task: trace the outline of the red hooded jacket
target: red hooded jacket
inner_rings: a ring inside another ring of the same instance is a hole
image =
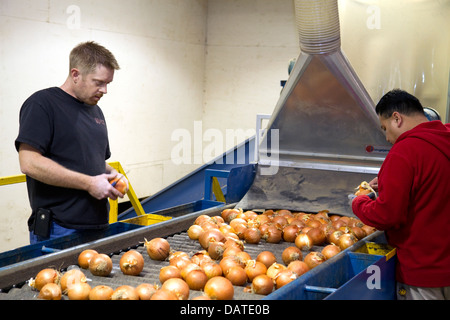
[[[385,232],[389,244],[396,248],[398,261],[396,273],[397,281],[413,286],[424,287],[439,287],[450,286],[450,124],[445,125],[439,121],[431,121],[420,125],[402,134],[395,143],[386,158],[378,174],[378,197],[375,201],[366,196],[360,196],[354,199],[352,206],[353,212],[359,217],[362,222]]]

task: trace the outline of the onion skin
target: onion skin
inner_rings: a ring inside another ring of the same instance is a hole
[[[274,280],[275,280],[278,274],[279,273],[287,268],[287,267],[283,265],[278,263],[275,263],[268,268],[266,273],[267,275],[268,276]]]
[[[188,235],[190,239],[194,240],[198,240],[199,238],[199,237],[203,231],[202,227],[194,224],[195,225],[190,226],[187,232]]]
[[[348,248],[354,244],[358,241],[356,237],[352,234],[348,233],[344,233],[339,239],[338,245],[342,251]]]
[[[256,261],[262,262],[266,267],[267,268],[269,268],[273,263],[277,262],[277,260],[275,256],[272,252],[268,251],[264,251],[257,255]]]
[[[294,242],[296,238],[300,231],[300,228],[296,225],[288,225],[283,228],[283,234],[282,232],[283,239],[284,241],[289,242]]]
[[[203,271],[204,271],[208,278],[209,279],[210,279],[216,276],[222,276],[223,272],[222,273],[222,269],[219,264],[218,264],[214,262],[210,262],[212,263],[207,263],[203,265],[202,266]]]
[[[326,261],[326,260],[325,256],[321,253],[320,252],[312,251],[306,255],[304,261],[308,266],[311,270],[312,269],[316,267],[322,263]]]
[[[153,285],[146,283],[142,283],[144,284],[140,284],[135,290],[138,296],[139,296],[139,300],[150,300],[153,295],[156,291],[157,289]]]
[[[247,275],[248,281],[252,282],[255,277],[262,274],[266,274],[267,270],[267,268],[265,264],[259,261],[253,260],[248,260],[244,269]]]
[[[162,285],[166,280],[167,280],[171,278],[182,278],[181,273],[181,272],[176,266],[170,265],[161,268],[159,274],[159,279]]]
[[[325,257],[327,260],[333,257],[339,253],[341,252],[341,250],[338,246],[334,244],[331,244],[324,247],[321,252]]]
[[[308,234],[311,238],[313,242],[313,245],[321,246],[325,241],[326,239],[326,233],[319,227],[315,227],[308,231],[307,236]]]
[[[111,300],[139,300],[139,296],[136,291],[134,287],[127,285],[122,285],[116,289],[112,295]]]
[[[89,296],[89,300],[97,300],[102,301],[111,300],[112,295],[114,291],[111,287],[103,285],[99,285],[91,289]]]
[[[209,244],[212,242],[225,242],[226,240],[225,236],[217,229],[210,229],[205,231],[201,234],[199,238],[199,242],[203,249],[208,250]]]
[[[236,286],[240,286],[244,285],[247,281],[247,275],[246,271],[242,268],[237,266],[233,267],[231,267],[227,272],[225,276],[232,284]]]
[[[205,286],[204,290],[205,294],[213,300],[232,300],[234,295],[234,288],[231,282],[227,278],[220,276],[209,279]]]
[[[111,258],[105,254],[95,254],[90,260],[89,265],[89,269],[92,274],[96,276],[100,276],[105,277],[110,275],[112,271],[113,265]]]
[[[89,263],[92,257],[99,253],[95,250],[89,249],[82,251],[78,257],[78,264],[81,268],[86,269],[90,268],[89,267]]]
[[[89,296],[91,289],[90,285],[84,282],[80,282],[70,286],[67,292],[67,295],[70,300],[89,300]]]
[[[67,293],[71,286],[82,282],[84,283],[88,282],[86,277],[82,271],[78,269],[71,269],[62,275],[60,282],[61,289],[63,293]]]
[[[167,290],[159,289],[153,294],[150,300],[178,300],[177,296],[173,293],[172,292]]]
[[[61,300],[62,296],[62,292],[60,287],[58,284],[54,283],[47,283],[40,291],[38,297],[39,299],[48,300]]]
[[[169,242],[165,239],[161,238],[155,238],[149,241],[145,240],[145,245],[147,252],[151,259],[159,261],[163,261],[169,257],[170,253],[170,246]]]
[[[121,258],[119,263],[121,271],[126,275],[130,275],[135,276],[139,275],[142,271],[144,266],[144,261],[143,257],[138,251],[134,250],[130,250],[126,252],[125,252]]]
[[[59,283],[61,276],[61,275],[57,270],[48,268],[40,271],[37,275],[34,280],[30,282],[30,286],[34,288],[39,291],[47,284],[50,283]]]
[[[191,290],[198,290],[196,291],[203,290],[203,289],[209,279],[203,270],[193,270],[186,275],[185,280]]]
[[[171,278],[164,282],[164,283],[161,288],[162,290],[166,290],[172,292],[178,299],[179,300],[188,300],[189,296],[189,289],[190,289],[188,285],[184,280],[176,278]]]
[[[295,245],[301,250],[309,251],[312,247],[313,245],[313,241],[309,235],[304,233],[300,233],[296,238],[295,241]]]
[[[304,274],[310,270],[309,266],[303,261],[298,260],[292,261],[286,268],[296,273],[298,277],[299,277]]]
[[[303,258],[303,256],[301,251],[299,248],[292,246],[291,247],[287,247],[283,252],[282,255],[282,259],[286,266],[289,265],[290,262],[297,260],[302,260]]]
[[[253,279],[251,289],[253,293],[263,295],[267,295],[271,293],[273,291],[274,287],[274,283],[272,279],[268,276],[264,274],[258,276]]]
[[[297,279],[298,277],[298,275],[294,272],[288,269],[284,270],[279,273],[278,274],[275,280],[276,282],[276,288],[278,289],[291,282]]]

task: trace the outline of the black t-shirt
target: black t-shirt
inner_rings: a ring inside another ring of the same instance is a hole
[[[37,92],[24,102],[20,112],[20,124],[19,135],[15,142],[16,149],[19,150],[20,143],[25,143],[37,149],[46,157],[71,170],[93,176],[105,173],[105,161],[111,156],[110,152],[107,129],[104,116],[99,106],[89,106],[78,100],[59,88],[54,87]],[[50,209],[53,214],[53,220],[61,226],[72,229],[99,229],[107,226],[109,206],[107,199],[97,200],[84,191],[51,186],[27,176],[27,185],[32,214],[28,222],[29,227],[33,224],[35,212],[39,208]]]

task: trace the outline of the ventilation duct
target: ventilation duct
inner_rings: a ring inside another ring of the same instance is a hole
[[[341,50],[339,19],[337,0],[299,0],[295,2],[296,19],[298,26],[301,52],[298,58],[271,117],[266,131],[261,140],[257,173],[253,184],[248,192],[238,205],[239,208],[286,209],[312,212],[327,209],[336,214],[353,215],[346,196],[362,181],[374,178],[390,148],[379,125],[373,102],[348,61]]]

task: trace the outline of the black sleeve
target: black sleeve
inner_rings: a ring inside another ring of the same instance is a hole
[[[19,133],[15,143],[16,150],[19,151],[20,143],[25,143],[39,150],[42,154],[46,153],[51,142],[53,130],[51,116],[44,106],[33,98],[29,98],[23,105],[20,112],[20,122]]]

